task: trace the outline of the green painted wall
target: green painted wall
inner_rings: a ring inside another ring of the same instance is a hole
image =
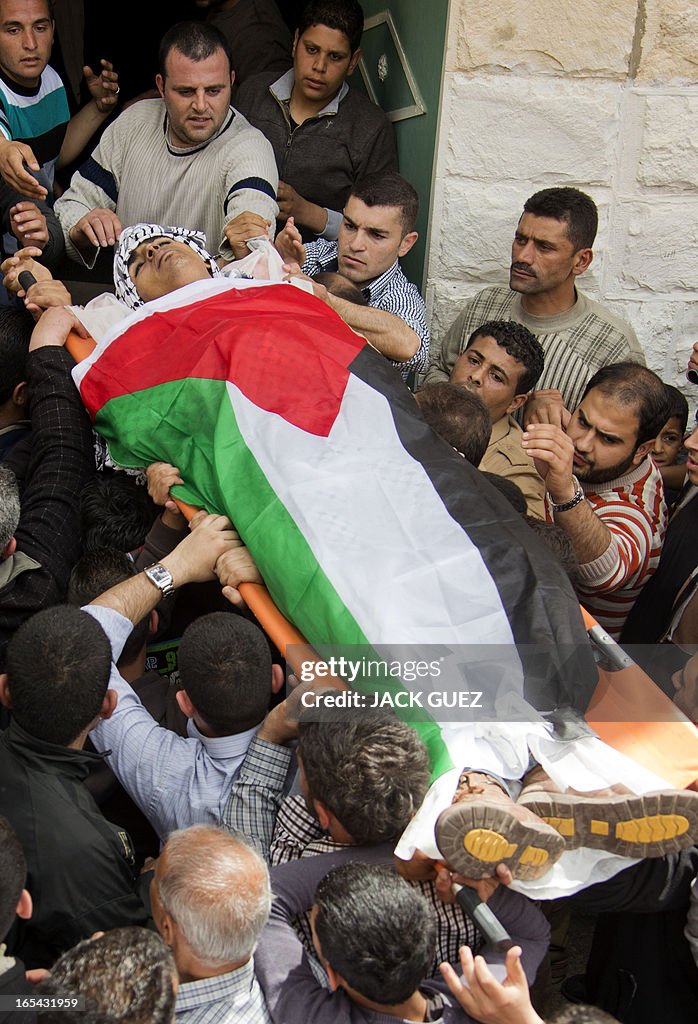
[[[402,262],[407,276],[418,284],[422,282],[431,191],[433,162],[437,129],[448,7],[448,0],[394,0],[391,5],[382,0],[361,0],[366,18],[386,10],[390,10],[398,33],[427,110],[426,114],[395,122],[395,128],[401,173],[414,185],[420,195],[420,215],[417,226],[420,237],[414,248]],[[404,105],[404,88],[402,76],[389,74],[383,85],[386,97],[398,106]],[[351,78],[352,87],[362,88],[361,75],[357,70]],[[371,56],[375,68],[375,49],[367,36],[365,49]]]

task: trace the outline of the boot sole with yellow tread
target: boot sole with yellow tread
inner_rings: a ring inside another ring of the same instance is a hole
[[[559,832],[568,850],[584,847],[636,858],[660,857],[690,847],[698,838],[698,793],[684,790],[669,790],[640,795],[628,794],[591,797],[541,791],[522,794],[518,802]]]
[[[436,843],[442,855],[452,870],[469,878],[478,879],[492,876],[498,864],[502,863],[509,867],[514,878],[524,880],[536,879],[547,873],[566,848],[565,841],[557,830],[543,822],[521,820],[508,811],[505,806],[483,802],[460,802],[452,805],[440,815],[435,827]]]

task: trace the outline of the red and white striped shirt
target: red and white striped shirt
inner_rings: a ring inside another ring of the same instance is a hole
[[[602,489],[596,484],[582,485],[588,502],[612,533],[612,540],[607,549],[597,558],[580,566],[581,581],[576,588],[581,602],[614,639],[618,639],[625,620],[642,588],[656,569],[659,560],[667,522],[661,474],[648,456],[627,474],[603,484]]]

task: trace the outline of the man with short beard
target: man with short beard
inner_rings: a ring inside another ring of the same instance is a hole
[[[668,401],[664,384],[655,373],[635,363],[616,363],[597,372],[590,381],[565,430],[548,423],[529,424],[523,435],[523,448],[531,455],[545,484],[548,517],[569,535],[580,564],[580,583],[577,588],[582,604],[614,638],[618,638],[626,618],[641,589],[657,568],[666,526],[666,510],[660,473],[649,457],[655,437],[667,419]]]

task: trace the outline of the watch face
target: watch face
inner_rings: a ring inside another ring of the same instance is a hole
[[[158,563],[147,568],[145,572],[148,577],[163,593],[167,594],[174,591],[173,578],[170,572],[163,566]]]

